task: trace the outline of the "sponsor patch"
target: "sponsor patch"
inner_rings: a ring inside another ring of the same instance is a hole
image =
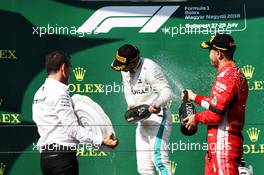
[[[215,88],[217,92],[221,93],[225,91],[226,91],[227,87],[226,85],[221,83],[217,81],[215,85]]]
[[[211,99],[212,104],[216,105],[217,103],[217,99],[215,95],[212,100]]]

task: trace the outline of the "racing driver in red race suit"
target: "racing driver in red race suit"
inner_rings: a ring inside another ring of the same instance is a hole
[[[243,140],[242,131],[245,119],[245,110],[248,93],[248,84],[244,75],[238,67],[236,67],[233,57],[236,46],[234,39],[230,35],[224,34],[218,34],[210,38],[210,41],[201,43],[201,48],[208,48],[210,51],[210,55],[211,65],[218,69],[216,80],[212,86],[212,89],[209,97],[200,96],[194,93],[190,90],[188,90],[189,100],[193,100],[198,104],[207,109],[201,113],[197,113],[186,118],[186,127],[189,129],[194,129],[199,122],[208,125],[208,136],[207,134],[208,150],[206,156],[205,175],[239,175],[238,168],[243,152]]]

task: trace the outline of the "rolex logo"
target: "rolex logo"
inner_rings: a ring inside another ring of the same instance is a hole
[[[85,74],[86,70],[82,69],[84,68],[78,67],[74,69],[73,72],[77,81],[83,81]]]
[[[247,79],[251,79],[253,75],[254,71],[255,68],[253,66],[249,65],[246,65],[241,68],[241,69]]]
[[[252,128],[254,127],[250,128],[247,130],[247,133],[251,141],[254,142],[258,141],[259,133],[260,135],[260,130],[256,128]]]
[[[175,174],[177,167],[177,163],[173,161],[170,160],[169,163],[171,167],[173,175],[174,174]]]
[[[3,175],[4,173],[4,172],[6,165],[5,164],[1,162],[0,167],[0,175]]]

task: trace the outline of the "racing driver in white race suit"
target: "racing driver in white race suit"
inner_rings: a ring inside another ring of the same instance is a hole
[[[125,44],[118,49],[115,59],[110,67],[117,71],[121,71],[123,80],[125,97],[129,109],[130,109],[139,105],[146,104],[150,105],[149,110],[152,114],[149,118],[143,121],[139,122],[136,131],[136,151],[138,172],[142,175],[155,175],[155,169],[158,170],[160,175],[172,175],[171,168],[169,162],[169,140],[171,128],[171,117],[170,112],[166,105],[173,97],[173,93],[167,81],[164,76],[160,66],[153,61],[147,58],[143,58],[139,56],[139,50],[136,46],[129,44]]]

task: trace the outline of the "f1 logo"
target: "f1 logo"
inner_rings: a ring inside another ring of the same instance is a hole
[[[101,33],[108,33],[112,28],[121,27],[143,27],[138,33],[153,33],[157,31],[169,18],[180,6],[108,6],[99,9],[81,26],[78,28],[78,32],[85,32],[89,34],[94,33],[94,34]]]

